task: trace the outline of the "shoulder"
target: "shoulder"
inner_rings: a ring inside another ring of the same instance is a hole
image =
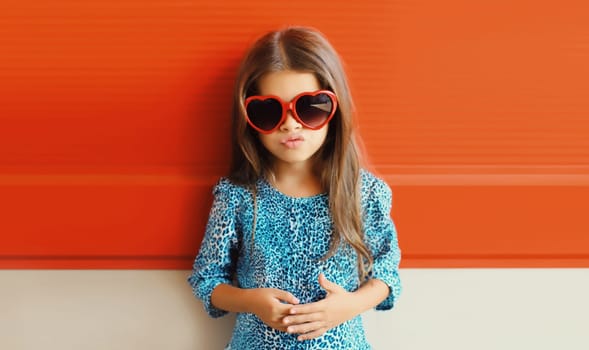
[[[392,191],[388,184],[383,179],[364,169],[361,169],[361,199],[363,210],[366,212],[371,212],[375,211],[382,212],[390,212],[392,205]]]
[[[361,169],[360,173],[361,183],[361,189],[362,195],[373,196],[378,196],[391,197],[391,189],[387,183],[383,179],[379,177],[367,170]]]
[[[251,191],[244,185],[237,184],[233,182],[227,177],[221,177],[214,186],[213,191],[213,195],[217,198],[223,198],[231,200],[242,200],[248,197]]]

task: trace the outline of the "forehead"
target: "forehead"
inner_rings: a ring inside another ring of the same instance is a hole
[[[261,95],[275,95],[286,101],[289,101],[301,92],[312,92],[320,89],[320,85],[314,73],[285,70],[287,71],[266,72],[258,81],[258,88]]]

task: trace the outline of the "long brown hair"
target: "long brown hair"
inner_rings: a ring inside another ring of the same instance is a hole
[[[232,118],[232,159],[229,178],[235,183],[247,186],[255,190],[255,183],[262,176],[268,176],[271,172],[271,155],[262,145],[256,133],[246,122],[244,106],[244,101],[246,97],[257,93],[257,82],[260,77],[269,72],[289,70],[314,73],[322,88],[334,92],[338,99],[338,108],[330,124],[325,142],[314,156],[322,187],[328,193],[330,210],[334,226],[329,250],[324,259],[334,254],[343,240],[357,252],[359,277],[362,282],[372,268],[373,259],[370,251],[364,241],[360,195],[360,161],[359,150],[353,130],[353,120],[354,108],[345,72],[338,54],[324,36],[315,29],[303,27],[290,27],[285,29],[271,32],[258,39],[242,60],[235,85]]]

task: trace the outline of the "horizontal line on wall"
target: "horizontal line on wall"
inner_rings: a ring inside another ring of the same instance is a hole
[[[572,254],[568,255],[560,254],[557,255],[549,254],[458,254],[454,255],[446,254],[408,254],[403,256],[401,267],[421,268],[510,268],[589,268],[589,254]]]
[[[175,260],[192,259],[193,257],[182,255],[177,256],[173,255],[97,255],[92,255],[87,255],[0,255],[0,260],[90,260],[88,259],[95,260]]]
[[[566,260],[585,259],[589,260],[589,254],[463,254],[404,254],[403,259],[413,260],[436,259],[450,260],[487,259],[498,260],[496,259],[506,260],[547,259]],[[0,260],[180,260],[193,259],[193,256],[179,255],[178,256],[172,255],[0,255]]]
[[[567,174],[539,173],[533,174],[461,173],[433,173],[429,169],[426,173],[399,173],[387,171],[378,171],[379,176],[385,178],[391,185],[402,186],[489,186],[589,186],[589,174]],[[153,185],[157,186],[176,185],[211,185],[217,182],[221,175],[205,175],[201,176],[185,175],[130,174],[12,174],[8,175],[0,175],[0,186],[63,185],[69,186],[90,185]]]
[[[589,259],[589,254],[466,254],[460,253],[458,254],[405,254],[402,258],[411,260],[430,259],[462,260],[467,259],[497,259],[512,260],[535,259]]]
[[[26,256],[16,257],[0,256],[0,269],[133,269],[173,269],[190,270],[195,257],[179,256],[102,256],[98,257],[66,256]],[[491,255],[441,255],[437,254],[425,255],[408,254],[403,256],[401,263],[401,268],[589,268],[589,255],[576,254],[572,255],[507,255],[503,254]]]
[[[219,177],[214,175],[198,176],[189,175],[133,174],[11,174],[9,175],[0,175],[0,186],[7,185],[15,186],[22,185],[126,185],[189,185],[212,184],[216,182]]]
[[[392,186],[589,186],[589,174],[485,174],[393,174],[388,173],[382,175]]]
[[[25,255],[21,256],[0,256],[0,269],[107,269],[164,269],[168,270],[175,269],[190,269],[194,260],[194,256],[133,256],[38,256]]]

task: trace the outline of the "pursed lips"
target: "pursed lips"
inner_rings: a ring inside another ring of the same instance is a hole
[[[291,135],[283,139],[279,142],[283,145],[288,148],[294,148],[301,144],[304,140],[304,137],[300,135]]]

